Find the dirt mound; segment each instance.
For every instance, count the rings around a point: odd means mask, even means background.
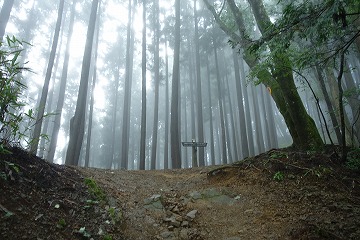
[[[78,239],[89,238],[101,232],[103,236],[114,234],[121,237],[120,231],[114,225],[105,223],[111,220],[104,207],[102,200],[92,193],[89,184],[85,184],[85,180],[79,173],[77,169],[66,166],[51,164],[37,157],[31,155],[19,148],[12,148],[10,154],[0,154],[0,211],[1,215],[0,228],[0,239]]]
[[[331,151],[322,153],[297,152],[290,149],[274,149],[253,158],[248,158],[230,165],[176,170],[136,171],[89,169],[55,165],[28,154],[20,149],[14,148],[11,154],[0,154],[0,218],[0,239],[173,239],[226,239],[230,240],[245,239],[360,239],[360,180],[359,173],[345,168]]]

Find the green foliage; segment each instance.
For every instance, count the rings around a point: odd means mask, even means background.
[[[122,211],[113,207],[110,207],[108,210],[108,212],[113,224],[121,223],[123,219],[123,215]]]
[[[317,166],[319,167],[314,167],[306,171],[307,172],[303,175],[305,176],[309,174],[316,176],[319,178],[321,178],[330,174],[333,172],[332,168],[323,166],[321,165]]]
[[[16,172],[17,173],[21,172],[20,171],[20,169],[18,165],[16,164],[5,161],[6,166],[10,169]]]
[[[360,171],[360,148],[357,148],[350,151],[349,152],[347,158],[346,164],[347,168],[352,169],[350,170]]]
[[[3,144],[0,143],[0,154],[11,154],[11,152],[5,148]]]
[[[105,201],[106,197],[106,195],[105,194],[97,184],[95,180],[91,178],[85,178],[85,180],[84,181],[88,188],[90,193],[94,195],[95,198],[99,201]]]
[[[2,178],[4,180],[8,180],[10,178],[12,180],[14,180],[14,178],[12,174],[13,172],[18,173],[20,172],[20,168],[19,165],[13,163],[7,162],[9,161],[4,161],[5,167],[5,172],[3,171],[0,172],[0,178]]]
[[[1,171],[0,174],[0,179],[7,180],[7,176],[5,172]]]
[[[58,223],[57,224],[57,228],[58,228],[62,229],[66,227],[66,225],[67,225],[65,220],[63,219],[59,219]]]
[[[86,200],[87,205],[86,205],[82,208],[86,209],[91,208],[91,206],[99,204],[99,201],[93,200],[87,199],[89,200]]]
[[[270,158],[273,159],[277,159],[288,158],[288,155],[286,153],[280,152],[273,152],[270,154]]]
[[[113,239],[112,236],[108,235],[105,235],[103,239],[106,240],[112,240]]]
[[[275,173],[273,177],[273,179],[277,181],[281,181],[284,180],[284,176],[285,177],[283,173],[280,171],[279,171]]]
[[[24,42],[20,41],[14,37],[7,37],[5,42],[0,42],[0,140],[1,144],[0,151],[4,153],[4,148],[3,144],[18,142],[24,137],[26,131],[21,130],[20,126],[24,119],[24,117],[30,117],[32,116],[21,111],[26,104],[21,99],[21,94],[27,87],[21,82],[21,73],[27,69],[20,65],[20,56],[23,50],[23,46]]]
[[[262,69],[267,69],[271,71],[271,64],[273,59],[289,59],[292,67],[300,70],[318,64],[324,64],[337,58],[339,53],[355,40],[353,38],[359,37],[359,33],[356,22],[360,14],[360,2],[357,0],[350,0],[346,1],[338,0],[310,1],[311,0],[297,1],[290,1],[280,0],[279,2],[283,7],[282,14],[260,39],[252,44],[250,51],[259,58],[263,59],[258,67],[258,73]],[[290,66],[287,62],[283,66]],[[285,56],[280,55],[286,52]]]

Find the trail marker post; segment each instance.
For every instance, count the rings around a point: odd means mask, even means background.
[[[197,156],[197,147],[206,147],[207,145],[207,143],[205,142],[196,142],[194,138],[192,141],[193,142],[182,142],[182,145],[185,147],[192,147],[192,167],[198,167]]]

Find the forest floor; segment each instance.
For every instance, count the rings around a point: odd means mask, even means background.
[[[12,154],[0,154],[0,239],[176,239],[222,239],[227,240],[250,239],[360,239],[360,173],[346,168],[338,162],[331,152],[319,153],[296,152],[289,149],[274,149],[260,155],[229,165],[176,170],[136,171],[90,169],[50,164],[17,148],[12,148]]]

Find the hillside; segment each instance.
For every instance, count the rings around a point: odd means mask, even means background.
[[[360,180],[359,173],[348,169],[339,164],[333,154],[327,153],[320,154],[297,152],[287,149],[274,149],[255,157],[229,165],[177,170],[135,171],[91,169],[55,165],[29,155],[21,149],[13,148],[11,154],[0,154],[0,212],[1,216],[0,229],[0,239],[225,239],[229,240],[246,239],[360,239]]]

